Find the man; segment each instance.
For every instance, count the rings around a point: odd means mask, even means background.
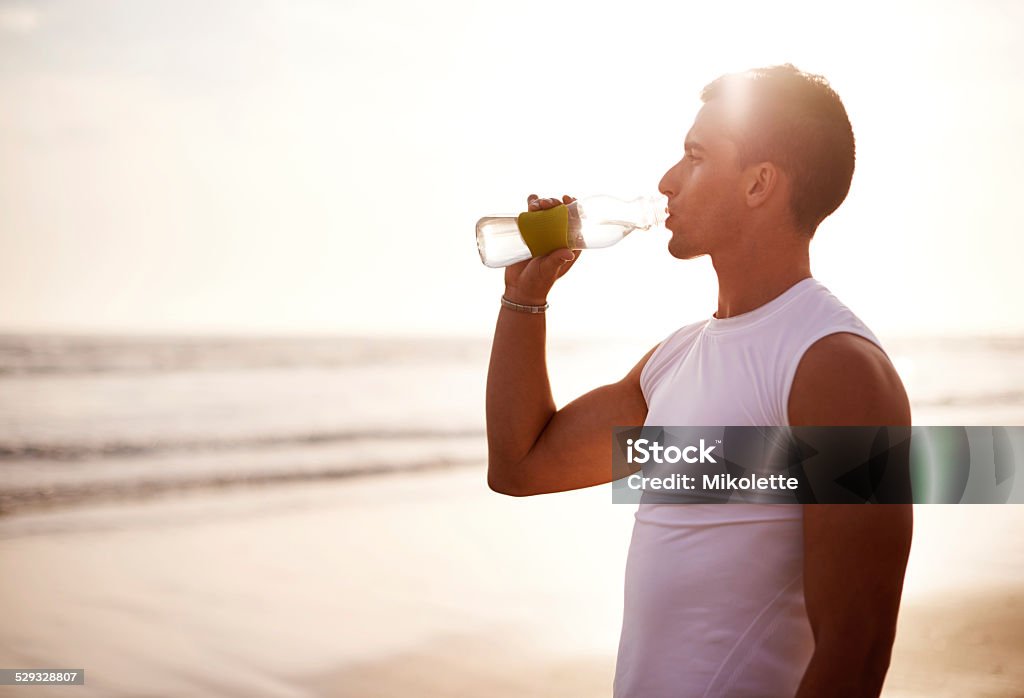
[[[854,167],[854,136],[842,102],[825,80],[787,65],[720,77],[702,90],[702,107],[685,139],[683,158],[664,174],[658,189],[668,197],[669,252],[681,260],[709,254],[719,280],[718,309],[711,318],[682,328],[646,354],[622,380],[596,389],[556,410],[546,373],[544,308],[551,285],[571,268],[578,254],[564,249],[507,268],[504,299],[495,331],[487,388],[488,480],[493,491],[518,496],[564,491],[611,481],[612,427],[634,425],[910,425],[909,402],[899,377],[872,332],[810,274],[809,243],[819,223],[839,206],[848,192]],[[878,696],[888,667],[912,529],[911,505],[640,504],[626,569],[624,613],[614,691],[618,698],[656,698],[662,696]],[[572,202],[530,196],[531,211]]]

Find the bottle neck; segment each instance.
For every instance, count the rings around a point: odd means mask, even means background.
[[[642,213],[642,225],[637,226],[642,229],[646,229],[663,225],[668,215],[666,211],[667,203],[667,197],[660,195],[643,197],[637,200]]]
[[[667,198],[660,195],[627,199],[603,195],[584,198],[570,205],[570,223],[574,219],[572,207],[575,206],[579,219],[592,221],[613,222],[632,229],[646,229],[663,224],[666,218]]]

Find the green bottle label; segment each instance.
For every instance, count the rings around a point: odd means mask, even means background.
[[[564,204],[545,210],[522,212],[517,219],[519,230],[533,257],[543,256],[555,250],[570,247],[568,219],[568,209]]]

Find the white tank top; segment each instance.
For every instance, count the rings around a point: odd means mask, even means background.
[[[639,504],[625,572],[624,614],[614,685],[615,698],[793,696],[813,651],[813,639],[804,604],[802,506],[785,504]],[[647,426],[788,426],[788,396],[800,358],[813,343],[830,334],[847,331],[881,345],[873,333],[822,284],[810,276],[753,311],[725,319],[714,318],[685,326],[667,338],[650,357],[639,378],[648,407]]]

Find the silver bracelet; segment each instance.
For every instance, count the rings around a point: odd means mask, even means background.
[[[532,314],[542,314],[549,308],[549,304],[545,302],[545,305],[524,305],[513,302],[502,296],[501,301],[501,306],[514,311]]]

